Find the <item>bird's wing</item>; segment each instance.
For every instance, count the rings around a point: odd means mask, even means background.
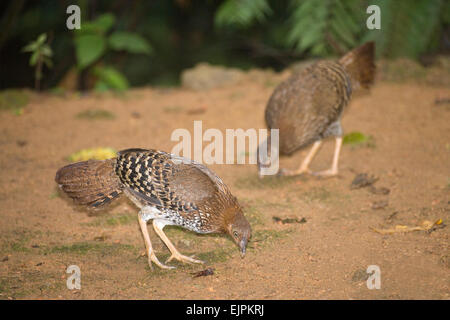
[[[344,106],[351,92],[350,83],[345,74],[343,68],[336,63],[326,61],[315,64],[292,76],[276,88],[269,101],[266,110],[266,122],[270,129],[280,128],[280,147],[289,153],[302,146],[310,143],[319,137],[333,123],[338,120]]]
[[[172,168],[164,165],[169,157],[166,153],[154,150],[138,149],[128,149],[118,152],[116,168],[116,173],[125,187],[142,202],[148,205],[155,206],[159,209],[164,207],[164,202],[160,200],[165,199],[165,190],[168,188],[164,178]]]
[[[152,150],[134,149],[130,149],[119,152],[116,171],[122,182],[130,192],[142,202],[148,205],[153,206],[161,210],[171,210],[176,211],[182,215],[193,211],[197,211],[204,203],[211,200],[219,191],[223,182],[213,172],[202,165],[185,158],[176,156],[160,151]]]
[[[107,160],[90,160],[71,164],[59,169],[56,174],[55,181],[59,184],[60,188],[79,204],[87,205],[93,209],[100,208],[110,203],[115,199],[119,197],[122,192],[122,187],[120,182],[114,172],[114,166],[116,159],[109,159]]]
[[[178,156],[171,154],[171,160],[176,164],[183,163],[189,165],[193,167],[207,176],[217,187],[221,192],[227,193],[228,189],[225,184],[220,177],[215,174],[214,172],[204,165],[193,160],[184,157]],[[201,173],[197,172],[196,174],[197,176]]]

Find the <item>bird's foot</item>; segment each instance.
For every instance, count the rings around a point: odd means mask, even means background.
[[[338,170],[336,169],[329,169],[327,170],[326,170],[318,172],[313,172],[312,175],[322,177],[330,177],[337,176],[338,174]]]
[[[156,264],[156,265],[162,269],[173,269],[176,267],[172,266],[168,266],[160,262],[154,253],[153,251],[149,256],[148,261],[149,265],[152,271],[153,269],[153,267],[152,262]]]
[[[279,176],[296,176],[304,174],[311,174],[312,172],[307,168],[301,168],[297,170],[292,170],[281,168],[278,173]]]
[[[173,253],[172,254],[167,260],[166,263],[170,262],[171,260],[175,259],[184,263],[193,263],[204,264],[204,261],[199,260],[192,258],[192,256],[190,257],[183,255],[177,252]]]

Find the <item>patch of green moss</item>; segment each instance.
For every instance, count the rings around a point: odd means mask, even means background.
[[[53,95],[61,97],[65,95],[66,94],[66,90],[64,88],[57,86],[55,87],[54,87],[50,89],[49,88],[49,93]]]
[[[76,115],[76,117],[80,119],[95,120],[111,120],[116,118],[115,114],[111,112],[106,110],[96,109],[90,109],[81,112]]]
[[[136,221],[136,219],[135,215],[129,215],[125,214],[123,215],[119,215],[110,217],[106,219],[106,223],[108,226],[112,226],[125,225],[130,224]]]
[[[31,248],[29,244],[30,239],[41,234],[38,232],[32,232],[28,230],[14,230],[8,235],[2,235],[5,236],[2,240],[2,244],[0,248],[0,252],[6,253],[15,252],[30,252]]]
[[[261,213],[260,211],[257,207],[253,206],[246,206],[243,211],[244,211],[244,214],[251,226],[259,225],[263,224],[263,222],[261,218]]]
[[[238,178],[234,184],[237,188],[242,189],[254,189],[281,188],[285,186],[293,183],[302,179],[304,179],[300,176],[296,177],[292,177],[286,176],[284,177],[275,175],[271,176],[266,176],[261,179],[259,178],[255,168],[255,172],[254,174]]]
[[[20,281],[22,280],[16,276],[11,276],[0,279],[0,292],[1,294],[0,299],[4,299],[13,298],[13,299],[22,298],[28,294],[28,291],[24,289],[21,283],[24,280]]]
[[[277,230],[269,229],[266,229],[262,230],[257,230],[253,233],[251,241],[256,242],[262,243],[267,242],[271,242],[273,241],[284,237],[292,231],[291,229]]]
[[[313,188],[303,193],[303,198],[309,202],[314,201],[324,202],[330,199],[331,195],[332,195],[331,192],[326,189],[322,187],[317,187],[319,188]]]
[[[29,100],[29,94],[24,90],[13,89],[9,89],[0,92],[0,110],[8,110],[13,112],[19,116],[22,112],[23,108],[28,104]]]
[[[88,226],[97,227],[101,226],[102,227],[115,227],[119,226],[132,224],[137,222],[137,218],[136,215],[128,214],[118,214],[113,216],[109,215],[102,215],[96,218],[93,222],[83,223],[83,225]]]
[[[352,132],[344,136],[343,140],[343,144],[345,145],[349,145],[353,147],[359,146],[360,147],[365,147],[374,148],[375,146],[375,142],[372,136],[368,136],[360,132]]]
[[[232,249],[230,248],[220,248],[215,250],[199,253],[197,255],[199,259],[204,261],[209,264],[216,262],[224,262],[229,259],[232,255]],[[237,253],[238,252],[238,248],[236,247],[237,248],[232,248],[235,249]]]
[[[12,298],[14,299],[28,297],[35,297],[40,296],[43,294],[48,294],[52,292],[63,290],[66,286],[65,281],[60,281],[60,274],[53,272],[46,272],[33,270],[31,271],[21,271],[20,274],[10,274],[0,279],[0,299],[5,299]]]
[[[183,109],[181,106],[173,105],[175,106],[167,106],[163,108],[163,111],[166,113],[178,113],[184,110]]]
[[[117,244],[93,242],[81,242],[68,245],[64,245],[45,248],[42,250],[44,254],[59,253],[65,254],[69,254],[84,255],[92,253],[99,253],[109,255],[119,252],[129,251],[137,253],[137,249],[134,246],[126,244]]]

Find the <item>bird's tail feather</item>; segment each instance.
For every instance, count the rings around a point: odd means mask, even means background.
[[[116,159],[109,159],[107,160],[92,160],[75,163],[66,166],[59,169],[56,174],[55,180],[63,191],[78,204],[87,205],[92,208],[99,208],[110,203],[115,199],[119,197],[122,192],[122,186],[119,179],[115,173],[115,163]]]
[[[369,88],[373,83],[375,75],[375,65],[374,61],[375,53],[375,42],[368,42],[356,48],[344,55],[339,61],[344,67],[348,74],[350,75],[353,89],[358,89],[361,87],[365,88]]]

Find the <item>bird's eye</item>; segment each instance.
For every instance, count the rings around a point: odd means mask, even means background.
[[[238,235],[237,231],[235,231],[234,230],[233,235],[236,239],[238,236]]]

